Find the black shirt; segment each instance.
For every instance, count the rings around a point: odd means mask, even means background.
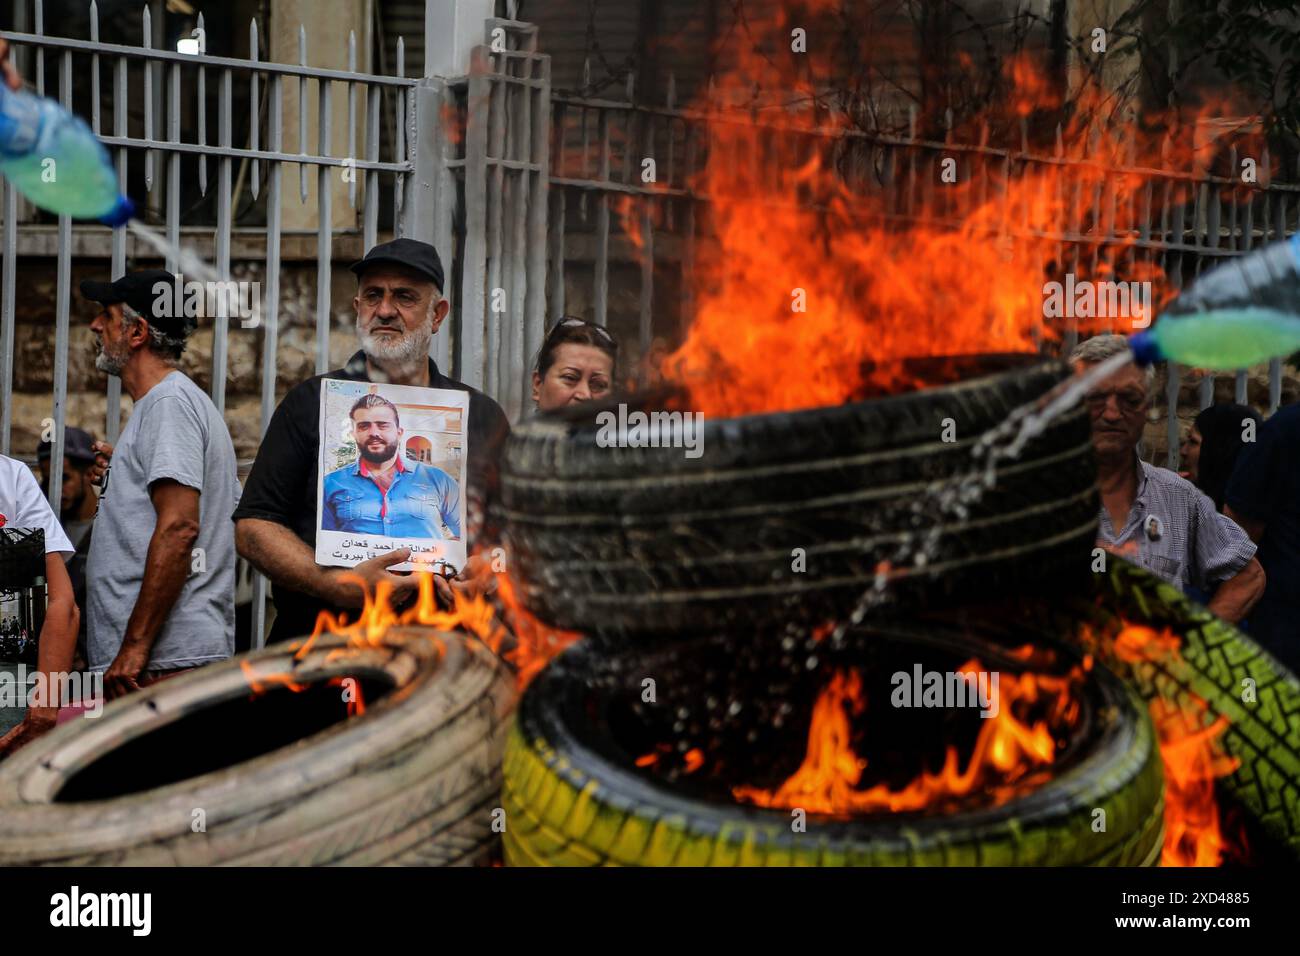
[[[1265,529],[1256,554],[1266,574],[1265,594],[1248,615],[1250,633],[1288,666],[1300,669],[1300,481],[1300,403],[1281,408],[1259,428],[1256,442],[1246,443],[1236,463],[1224,499],[1237,514],[1264,522]]]
[[[233,516],[234,520],[253,518],[273,521],[292,529],[315,553],[317,493],[319,450],[319,420],[321,381],[326,378],[359,381],[368,381],[365,354],[359,350],[343,368],[310,378],[291,389],[275,411]],[[499,450],[509,433],[509,422],[499,405],[481,392],[441,374],[431,359],[429,387],[469,391],[467,482],[467,542],[481,530],[487,499],[495,490]],[[357,611],[333,607],[314,597],[273,583],[272,596],[278,613],[268,641],[273,642],[311,634],[320,610],[356,616]]]

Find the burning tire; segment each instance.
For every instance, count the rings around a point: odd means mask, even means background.
[[[1045,394],[1070,373],[1065,365],[1025,354],[921,360],[908,363],[909,374],[933,387],[855,404],[705,422],[702,455],[689,459],[681,448],[602,447],[594,410],[528,421],[513,432],[504,458],[500,514],[525,603],[541,618],[559,627],[604,635],[707,632],[797,617],[814,622],[843,617],[879,577],[898,606],[932,605],[970,596],[1021,592],[1037,584],[1069,588],[1083,582],[1095,536],[1097,498],[1088,419],[1082,405],[1057,420],[1012,463],[1001,468],[997,485],[961,517],[942,517],[933,553],[922,569],[899,561],[900,548],[941,519],[921,496],[927,485],[968,474],[973,470],[972,447],[982,432],[1004,421],[1012,410]]]
[[[507,746],[502,803],[508,819],[503,841],[509,865],[1136,865],[1153,863],[1160,855],[1163,832],[1163,776],[1151,724],[1140,699],[1106,668],[1085,666],[1064,648],[1034,659],[958,632],[887,625],[857,632],[838,650],[811,641],[779,647],[742,638],[715,637],[615,654],[587,641],[559,657],[525,693]],[[913,710],[870,703],[890,699],[885,676],[909,661],[950,667],[971,655],[1019,680],[1054,659],[1054,674],[1069,674],[1074,728],[1046,765],[1037,764],[1005,792],[973,783],[972,769],[985,729],[978,716],[946,708]],[[935,783],[934,798],[920,808],[854,814],[806,812],[799,830],[797,806],[753,805],[749,792],[815,767],[835,766],[845,754],[813,756],[816,688],[849,663],[866,669],[866,727],[839,734],[873,779],[855,782],[855,800],[884,786],[891,795],[910,792],[895,781],[916,780],[918,764],[945,764],[944,748],[970,748],[966,795],[945,797]]]
[[[1051,627],[1063,634],[1078,630],[1080,621],[1090,625],[1086,649],[1098,652],[1148,703],[1156,703],[1174,724],[1191,708],[1201,710],[1200,724],[1207,726],[1222,720],[1219,736],[1223,751],[1240,762],[1238,769],[1218,782],[1253,817],[1268,836],[1295,857],[1300,857],[1300,680],[1248,636],[1201,607],[1173,587],[1126,561],[1115,559],[1082,599],[1067,603],[1023,601],[992,614],[974,610],[981,619],[1000,619],[1006,623],[1001,640],[1016,641],[1026,632]],[[1110,639],[1124,622],[1174,636],[1178,647],[1152,653],[1128,653]]]
[[[0,864],[171,865],[467,864],[485,861],[495,846],[492,819],[500,788],[500,757],[516,691],[504,665],[478,641],[416,628],[393,628],[372,646],[350,649],[342,637],[321,638],[297,663],[283,646],[269,648],[159,683],[107,707],[99,718],[64,726],[0,764]],[[365,712],[348,717],[360,694]]]

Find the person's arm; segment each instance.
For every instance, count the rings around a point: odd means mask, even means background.
[[[169,479],[161,479],[150,486],[150,495],[156,514],[155,528],[149,544],[140,588],[117,655],[104,676],[106,697],[112,699],[139,688],[138,678],[147,667],[153,647],[190,573],[192,551],[200,530],[200,491]]]
[[[48,604],[38,643],[38,669],[45,678],[44,685],[47,691],[61,685],[61,681],[50,679],[57,674],[71,673],[80,619],[80,615],[73,597],[73,589],[61,552],[48,552],[45,557]],[[60,701],[36,697],[23,721],[0,738],[0,758],[42,736],[56,725]]]
[[[1195,497],[1192,507],[1191,519],[1194,566],[1193,581],[1215,592],[1207,607],[1223,620],[1233,623],[1241,621],[1263,594],[1266,574],[1255,555],[1257,548],[1244,529],[1225,514],[1216,511],[1212,500],[1202,494]]]
[[[21,89],[22,81],[17,69],[8,58],[8,41],[0,38],[0,76],[6,86],[12,90],[17,91]]]
[[[46,554],[47,609],[38,644],[38,670],[46,675],[71,673],[80,623],[80,612],[74,598],[73,587],[62,553]],[[52,725],[61,704],[56,701],[45,701],[43,707],[35,708],[45,712],[36,716],[47,721]],[[47,687],[53,685],[47,680]]]
[[[1213,598],[1208,605],[1208,609],[1224,621],[1235,624],[1244,619],[1263,594],[1265,587],[1265,573],[1257,558],[1253,558],[1237,574],[1220,584]]]
[[[362,607],[365,593],[350,577],[358,577],[367,582],[367,589],[373,594],[378,583],[387,581],[395,598],[418,588],[418,579],[413,575],[402,575],[388,571],[387,567],[409,560],[409,549],[399,549],[361,563],[353,568],[327,568],[316,564],[314,551],[288,527],[270,520],[254,518],[241,518],[236,523],[236,545],[238,553],[278,585],[310,595],[337,607]]]

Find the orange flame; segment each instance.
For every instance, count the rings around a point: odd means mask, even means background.
[[[1235,772],[1241,761],[1224,753],[1220,738],[1229,723],[1223,715],[1208,724],[1208,705],[1201,698],[1188,694],[1177,703],[1157,697],[1148,705],[1157,731],[1165,775],[1165,841],[1162,853],[1162,866],[1219,866],[1229,846],[1223,832],[1213,781]],[[1179,656],[1181,640],[1168,629],[1158,632],[1149,627],[1125,624],[1114,639],[1113,650],[1120,659],[1130,663],[1149,662],[1162,663]]]
[[[310,685],[297,683],[291,679],[289,675],[283,673],[258,675],[248,661],[240,660],[240,667],[253,695],[261,695],[276,686],[284,687],[294,693],[304,692]]]
[[[686,773],[691,773],[697,770],[704,764],[705,760],[703,753],[699,748],[692,748],[683,755]]]
[[[1035,772],[1053,763],[1057,747],[1052,728],[1078,722],[1078,703],[1072,691],[1084,668],[1075,666],[1064,678],[1031,673],[1000,675],[996,715],[983,719],[969,762],[962,771],[957,747],[948,747],[943,767],[936,773],[925,770],[900,790],[891,790],[883,783],[864,789],[856,788],[868,763],[851,748],[851,718],[866,710],[858,671],[836,671],[814,704],[805,759],[797,771],[774,791],[744,785],[733,788],[735,798],[764,807],[801,808],[809,812],[832,814],[915,811],[975,793],[987,794],[996,806],[1041,779]],[[957,669],[972,680],[982,668],[976,659]],[[1048,712],[1032,721],[1026,714],[1031,710]]]
[[[286,673],[274,673],[259,675],[247,661],[241,660],[240,667],[249,686],[252,696],[256,697],[265,693],[274,687],[283,687],[294,693],[300,693],[305,691],[312,685],[295,681]],[[329,679],[326,685],[344,688],[348,717],[365,713],[365,704],[360,684],[352,677],[337,676]]]
[[[435,632],[459,631],[473,637],[514,667],[521,692],[551,659],[580,637],[580,633],[553,628],[536,619],[521,603],[516,586],[506,572],[493,572],[490,563],[475,556],[467,565],[469,576],[465,587],[453,587],[451,608],[440,607],[432,574],[420,573],[416,601],[400,613],[393,607],[391,586],[382,582],[372,594],[366,587],[364,603],[354,622],[322,610],[311,635],[300,643],[291,645],[296,662],[306,658],[322,634],[339,634],[347,636],[349,647],[330,651],[327,661],[348,656],[350,649],[378,646],[391,627],[418,625],[429,629],[428,639],[442,644]],[[263,693],[272,685],[284,686],[297,693],[309,686],[295,682],[288,674],[258,675],[247,662],[240,663],[253,694]],[[348,704],[349,714],[364,713],[365,705],[358,686]],[[344,579],[365,587],[365,582],[358,576],[345,574]],[[331,685],[343,679],[332,678]],[[495,593],[496,603],[488,596]]]
[[[374,645],[394,626],[419,625],[439,631],[460,631],[476,638],[514,667],[521,691],[550,660],[582,635],[548,626],[533,616],[519,599],[517,587],[506,572],[493,572],[489,563],[476,557],[467,564],[470,574],[466,588],[452,588],[452,606],[444,610],[439,604],[432,574],[421,573],[416,601],[400,614],[392,607],[390,585],[381,583],[372,596],[368,589],[358,618],[350,624],[323,610],[318,618],[314,632],[297,650],[296,657],[301,660],[321,633],[345,634],[358,646]],[[494,591],[499,607],[488,597]],[[364,585],[360,578],[352,577],[353,582]]]
[[[1073,271],[1078,281],[1152,281],[1152,309],[1168,294],[1162,271],[1135,248],[1149,211],[1189,198],[1188,181],[1156,170],[1189,171],[1208,144],[1196,140],[1195,125],[1172,115],[1118,116],[1107,92],[1086,86],[1063,103],[1059,87],[1026,55],[1007,62],[1001,81],[1002,94],[985,112],[953,133],[962,146],[930,141],[913,146],[856,129],[846,113],[790,106],[816,102],[816,89],[778,70],[760,48],[780,48],[786,17],[778,12],[767,25],[750,20],[755,49],[738,40],[734,68],[715,83],[701,108],[710,114],[704,163],[688,187],[707,199],[717,243],[702,246],[690,279],[695,308],[684,342],[663,361],[662,375],[688,388],[690,408],[717,417],[822,406],[935,384],[901,360],[917,357],[994,352],[1038,352],[1043,341],[1059,341],[1069,322],[1045,310],[1045,284]],[[1080,316],[1075,321],[1080,333],[1139,327],[1151,315],[1130,308],[1124,316]],[[1030,116],[1060,117],[1054,143],[1039,121],[1028,154],[1020,151]],[[642,231],[629,199],[616,204],[633,244],[641,244]],[[753,113],[713,108],[749,90]],[[786,96],[758,97],[775,76]],[[991,129],[1001,150],[984,149]]]
[[[347,713],[349,717],[364,714],[365,710],[363,695],[360,685],[355,678],[341,677],[334,677],[327,682],[329,686],[343,687],[346,693]]]

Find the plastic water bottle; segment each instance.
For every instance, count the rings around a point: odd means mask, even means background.
[[[38,97],[25,91],[12,91],[0,84],[0,172],[35,205],[54,213],[82,219],[95,219],[114,227],[125,224],[135,213],[131,199],[118,193],[116,173],[107,151],[84,121],[50,99]]]
[[[1218,370],[1230,370],[1245,367],[1300,350],[1300,233],[1288,240],[1273,244],[1228,262],[1197,279],[1167,307],[1152,328],[1133,335],[1129,341],[1137,365],[1169,360],[1192,366]]]

